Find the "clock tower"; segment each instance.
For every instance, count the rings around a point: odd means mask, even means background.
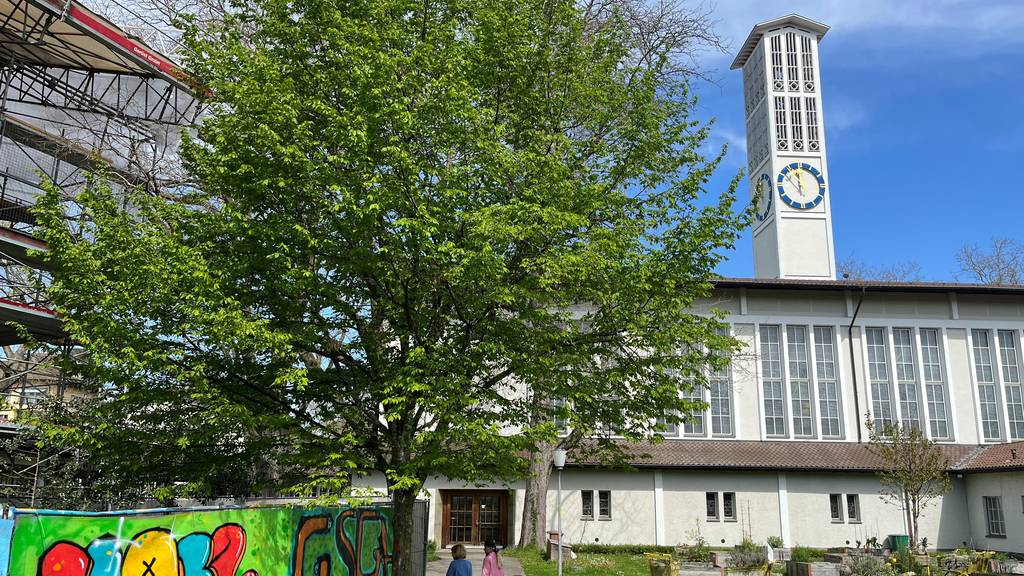
[[[793,14],[755,25],[730,67],[743,71],[748,173],[752,199],[757,197],[756,216],[753,227],[756,278],[834,279],[836,275],[830,208],[831,190],[828,185],[818,52],[818,44],[830,27],[798,15]]]

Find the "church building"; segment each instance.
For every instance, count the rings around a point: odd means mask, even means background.
[[[548,496],[548,517],[553,526],[557,506],[561,506],[566,543],[647,544],[675,545],[694,541],[698,534],[713,546],[738,544],[745,536],[763,544],[769,536],[780,536],[787,546],[840,547],[908,532],[904,510],[884,499],[876,473],[883,464],[866,449],[865,415],[877,422],[914,424],[939,444],[950,460],[951,492],[923,512],[920,531],[931,549],[964,547],[1024,551],[1024,356],[1024,286],[837,280],[818,47],[829,27],[795,14],[755,25],[731,65],[743,74],[749,183],[758,213],[753,228],[755,277],[720,279],[706,306],[725,310],[732,334],[746,345],[727,371],[712,375],[710,389],[695,392],[709,407],[692,422],[668,430],[663,444],[635,447],[637,472],[602,469],[592,462],[570,460],[562,474],[561,502],[557,502],[554,481]],[[522,484],[484,490],[438,481],[428,485],[431,501],[429,536],[445,547],[457,543],[477,544],[487,536],[511,546],[517,538],[524,492]]]

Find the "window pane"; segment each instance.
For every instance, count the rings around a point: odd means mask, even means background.
[[[914,354],[913,334],[910,328],[894,328],[893,332],[894,358],[895,369],[900,395],[900,412],[902,423],[919,429],[921,424]]]
[[[860,521],[859,500],[859,495],[855,494],[847,494],[847,516],[850,521]]]
[[[712,434],[719,436],[729,436],[733,434],[732,422],[731,386],[727,375],[724,379],[713,375],[710,385],[710,408],[712,427]]]
[[[831,519],[835,521],[842,521],[842,498],[841,494],[829,494],[830,502]]]
[[[762,325],[760,329],[761,360],[765,426],[767,435],[772,436],[786,436],[786,429],[785,401],[783,391],[781,347],[779,327]]]
[[[718,519],[718,509],[717,492],[706,492],[706,514],[708,519]]]
[[[736,520],[735,501],[735,493],[729,492],[725,492],[723,495],[723,517],[728,520]]]
[[[705,436],[705,412],[702,410],[694,410],[683,423],[683,431],[685,435],[696,436]],[[704,402],[704,389],[698,387],[694,384],[692,389],[684,393],[683,397],[694,402]]]
[[[872,405],[873,415],[876,423],[882,426],[894,424],[892,409],[892,395],[891,384],[888,378],[888,370],[885,333],[884,328],[867,328],[865,333],[868,353],[869,377],[871,384]]]
[[[945,397],[945,386],[943,378],[941,350],[939,344],[939,334],[937,329],[920,329],[922,366],[929,413],[929,424],[933,438],[948,439],[950,435]]]
[[[787,326],[787,345],[793,430],[795,435],[807,437],[814,435],[813,417],[811,409],[812,402],[808,378],[809,374],[807,331],[805,326]]]
[[[581,492],[582,500],[582,516],[585,518],[593,518],[594,513],[593,498],[593,492],[588,490]]]
[[[832,327],[814,327],[816,374],[818,381],[819,414],[822,437],[842,437],[841,423],[840,402],[836,377],[835,347]]]
[[[1001,498],[997,496],[993,497],[983,496],[988,535],[993,536],[1005,536],[1005,524],[1002,511],[1001,502]]]
[[[978,385],[978,392],[984,440],[1000,440],[997,391],[994,376],[993,361],[990,332],[986,330],[972,330],[972,346],[974,355],[975,373]]]
[[[999,330],[998,335],[1001,357],[1001,372],[1003,380],[1008,419],[1008,430],[1012,440],[1024,439],[1024,400],[1022,400],[1022,391],[1019,366],[1020,362],[1016,331],[1010,330]]]
[[[603,519],[611,519],[611,491],[599,491],[599,517]]]

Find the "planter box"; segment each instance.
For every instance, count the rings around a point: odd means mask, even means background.
[[[1024,574],[1024,562],[1013,560],[1002,560],[1000,561],[994,561],[994,571],[1000,574]]]
[[[809,563],[801,562],[787,561],[787,576],[840,576],[840,564],[829,562],[813,562]]]
[[[724,570],[725,576],[765,576],[765,567],[760,567],[758,568],[750,569],[728,568]]]
[[[680,571],[683,576],[724,576],[724,569],[716,566],[711,562],[684,562],[679,562]]]

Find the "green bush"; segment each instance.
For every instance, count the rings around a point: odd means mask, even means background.
[[[769,536],[766,543],[774,549],[779,549],[784,547],[784,541],[782,537],[778,536]]]
[[[926,568],[920,564],[907,547],[896,551],[892,558],[895,560],[893,569],[898,573],[914,572],[916,574],[925,574]]]
[[[675,554],[675,548],[671,546],[643,545],[638,544],[618,545],[594,544],[571,544],[572,550],[577,553],[602,554],[630,554],[637,555],[645,553],[662,553]]]
[[[791,560],[795,562],[818,562],[824,560],[824,552],[814,548],[797,545],[793,547],[791,555]]]
[[[861,554],[851,555],[848,563],[852,576],[892,576],[892,572],[882,559],[874,556]]]
[[[431,539],[427,541],[426,548],[426,555],[428,561],[434,561],[439,560],[438,547],[437,542]]]

